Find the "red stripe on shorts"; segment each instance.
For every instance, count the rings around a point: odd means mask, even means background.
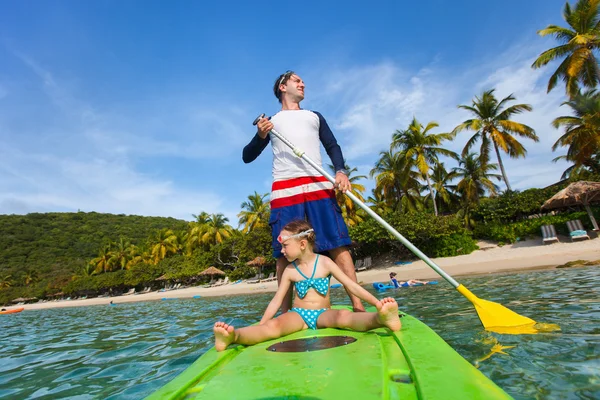
[[[272,187],[272,191],[286,189],[302,185],[319,182],[327,182],[328,180],[323,176],[311,176],[305,177],[294,178],[286,180],[277,181],[273,182]]]
[[[335,191],[328,189],[330,190],[323,190],[306,193],[302,193],[297,195],[276,199],[270,202],[271,208],[274,209],[282,207],[295,205],[309,201],[314,201],[323,199],[328,198],[335,198]]]

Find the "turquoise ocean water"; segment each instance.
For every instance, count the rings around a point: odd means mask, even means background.
[[[212,346],[212,325],[218,318],[239,326],[257,322],[271,297],[271,293],[230,297],[175,300],[124,304],[32,311],[0,316],[0,399],[139,399],[151,393],[172,379]],[[556,323],[563,329],[559,332],[535,335],[498,335],[483,331],[472,305],[447,284],[386,291],[375,296],[395,296],[403,310],[427,323],[455,349],[516,399],[600,399],[600,267],[581,268],[467,278],[459,281],[481,298],[498,302],[539,322]],[[348,300],[343,289],[332,289],[333,304],[347,304]],[[484,360],[494,344],[516,347],[503,350],[506,354],[497,353]]]

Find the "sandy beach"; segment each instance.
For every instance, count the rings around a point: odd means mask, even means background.
[[[492,243],[479,242],[480,249],[468,255],[433,259],[435,263],[453,277],[512,272],[534,269],[550,269],[568,262],[578,260],[594,261],[600,259],[600,239],[594,235],[592,240],[586,240],[571,243],[569,238],[560,237],[560,243],[542,245],[540,238],[520,242],[500,247]],[[152,292],[143,294],[75,300],[52,301],[5,308],[25,307],[25,311],[41,309],[98,305],[107,305],[111,301],[116,304],[131,302],[158,300],[165,298],[190,298],[194,296],[222,296],[271,292],[276,291],[277,283],[273,281],[253,284],[241,283],[210,288],[192,287],[164,292]],[[389,271],[396,271],[398,280],[415,279],[441,279],[437,273],[420,260],[404,265],[395,265],[400,260],[383,258],[373,259],[373,268],[358,273],[358,281],[365,286],[375,282],[389,281]],[[338,283],[334,278],[331,283]]]

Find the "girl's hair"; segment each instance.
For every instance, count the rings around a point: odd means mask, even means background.
[[[390,272],[389,276],[392,277],[396,276],[397,274],[394,272]]]
[[[305,220],[294,220],[285,225],[282,229],[294,235],[299,233],[304,232],[313,228],[309,222]],[[306,239],[314,249],[316,242],[316,236],[314,231],[311,231],[301,238],[299,239]]]

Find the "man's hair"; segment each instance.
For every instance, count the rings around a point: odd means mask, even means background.
[[[287,224],[282,228],[282,232],[284,230],[292,234],[296,234],[307,231],[314,228],[309,222],[305,220],[293,220]],[[311,246],[315,247],[316,240],[316,236],[314,230],[305,236],[307,240],[311,245]]]
[[[284,84],[284,86],[293,74],[294,76],[295,72],[293,71],[289,70],[284,73],[278,76],[277,80],[276,80],[273,88],[274,94],[277,98],[280,103],[282,102],[281,97],[282,93],[280,89],[279,90],[280,85]]]

